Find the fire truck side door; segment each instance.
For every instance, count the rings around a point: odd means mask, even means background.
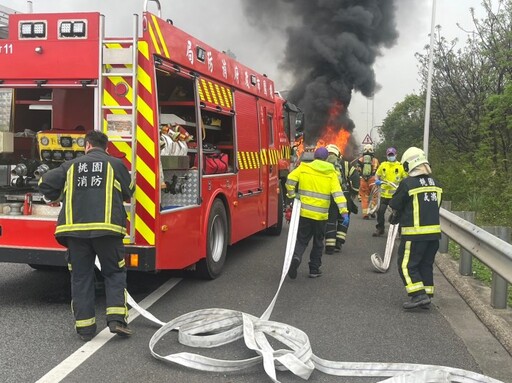
[[[267,153],[269,161],[267,178],[268,182],[266,189],[267,191],[267,226],[275,225],[278,212],[278,193],[277,191],[279,186],[278,169],[279,171],[278,162],[278,147],[279,143],[276,131],[274,116],[268,109],[264,107],[265,123],[262,131],[265,131],[267,136],[267,141],[263,144],[268,147]]]

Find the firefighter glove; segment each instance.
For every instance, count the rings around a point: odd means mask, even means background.
[[[389,217],[389,223],[395,225],[393,224],[398,224],[400,220],[399,214],[397,210],[393,210],[390,216]]]
[[[342,220],[342,225],[348,227],[348,226],[350,222],[350,217],[348,213],[344,213],[343,215],[342,213],[343,222]]]

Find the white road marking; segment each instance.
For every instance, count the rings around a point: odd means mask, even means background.
[[[37,381],[36,383],[56,383],[60,382],[69,374],[78,367],[97,351],[112,338],[117,335],[110,333],[109,328],[105,328],[90,341],[86,343],[58,365]],[[165,283],[139,303],[142,308],[147,309],[150,307],[169,291],[179,283],[182,279],[173,278]],[[136,310],[130,308],[128,322],[131,322],[140,315]]]

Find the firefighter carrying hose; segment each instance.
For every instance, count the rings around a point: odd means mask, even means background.
[[[411,147],[404,152],[401,161],[405,170],[409,173],[408,177],[402,180],[389,204],[393,211],[390,217],[390,224],[400,224],[401,240],[398,252],[398,267],[399,273],[410,299],[402,304],[404,309],[412,309],[418,307],[428,309],[434,294],[433,265],[438,248],[441,232],[439,211],[442,197],[442,189],[439,184],[431,175],[431,169],[424,151],[416,147]]]
[[[357,159],[357,166],[359,171],[360,177],[360,184],[359,195],[361,199],[361,204],[363,216],[363,219],[369,219],[368,211],[369,199],[371,187],[370,185],[374,183],[376,171],[379,165],[379,161],[374,155],[374,147],[370,144],[366,144],[363,148],[363,155]]]
[[[347,226],[350,218],[348,212],[346,201],[333,165],[325,161],[328,156],[327,148],[321,147],[314,152],[314,160],[310,162],[303,162],[289,174],[286,182],[287,196],[295,199],[297,189],[301,203],[299,226],[297,236],[297,240],[288,274],[291,279],[295,279],[297,275],[297,270],[301,262],[302,256],[308,245],[309,241],[313,238],[313,246],[310,254],[309,273],[310,278],[320,277],[322,273],[320,269],[324,243],[325,230],[328,214],[331,196],[334,200]]]
[[[359,174],[356,168],[350,165],[350,163],[344,159],[339,148],[333,144],[325,146],[329,153],[327,158],[327,162],[333,163],[343,192],[347,202],[347,207],[349,211],[349,216],[351,213],[358,214],[358,209],[353,200],[357,195],[359,191]],[[325,244],[325,250],[326,254],[332,254],[335,252],[341,252],[342,245],[345,243],[349,225],[344,225],[342,217],[339,212],[336,202],[331,198],[331,203],[329,209],[329,217],[326,225]]]
[[[126,300],[126,272],[123,239],[126,234],[127,215],[122,201],[129,201],[134,191],[129,172],[121,160],[110,156],[106,152],[108,137],[103,133],[96,131],[89,131],[85,137],[85,155],[66,162],[43,175],[39,182],[39,189],[47,203],[53,204],[62,197],[62,206],[58,219],[55,234],[57,241],[67,248],[68,267],[71,274],[72,309],[75,319],[75,329],[83,341],[90,341],[96,333],[94,276],[94,262],[97,254],[101,264],[101,272],[105,279],[107,324],[111,332],[121,336],[130,336],[132,332],[127,325],[128,310]]]

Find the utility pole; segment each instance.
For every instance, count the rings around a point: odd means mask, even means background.
[[[424,126],[424,130],[423,149],[428,159],[429,132],[430,124],[431,95],[432,80],[433,70],[433,57],[434,45],[435,23],[436,4],[436,0],[432,0],[432,19],[431,23],[430,46],[429,57],[428,74],[426,94],[425,119]]]

